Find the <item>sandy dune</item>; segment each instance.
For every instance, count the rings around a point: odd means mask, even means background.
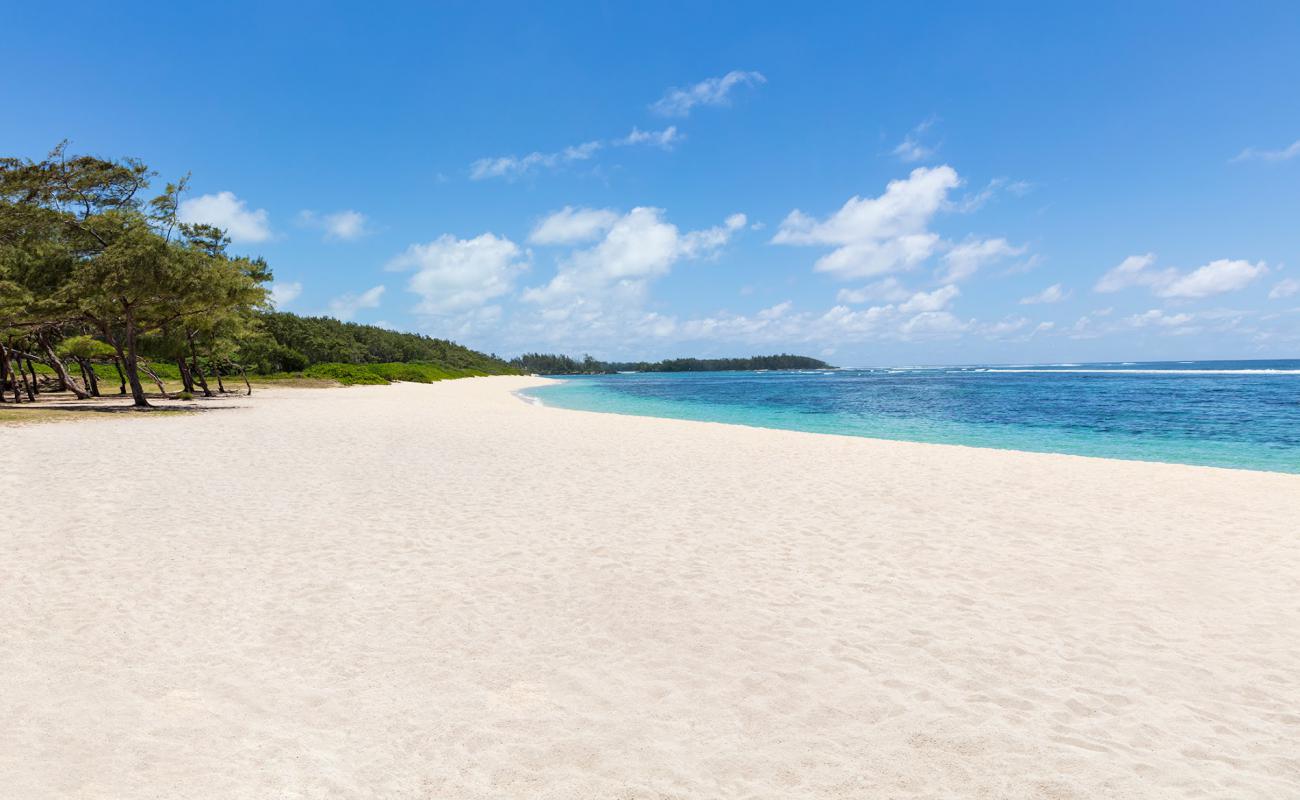
[[[528,405],[509,394],[534,379],[490,378],[426,385],[264,392],[234,408],[185,417],[127,418],[0,429],[0,494],[5,500],[0,587],[0,797],[13,798],[1118,798],[1300,798],[1300,477],[921,445],[564,411]]]

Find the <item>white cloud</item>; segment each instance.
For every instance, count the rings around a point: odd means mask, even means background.
[[[1241,289],[1269,271],[1263,261],[1253,264],[1244,260],[1218,259],[1185,274],[1172,267],[1158,270],[1152,268],[1156,260],[1153,253],[1140,256],[1131,256],[1104,274],[1095,287],[1095,291],[1106,293],[1119,291],[1133,286],[1145,286],[1158,296],[1170,298],[1197,299]]]
[[[1163,327],[1176,327],[1183,326],[1193,321],[1194,315],[1187,313],[1170,314],[1160,309],[1151,309],[1146,312],[1128,317],[1125,321],[1129,326],[1138,327],[1158,326]]]
[[[249,210],[245,202],[228,190],[184,200],[179,205],[177,216],[181,222],[189,224],[206,224],[221,228],[232,241],[238,243],[255,243],[269,240],[272,236],[267,212],[263,209]]]
[[[911,294],[897,279],[891,276],[858,289],[841,289],[837,294],[836,303],[849,304],[859,304],[872,301],[878,301],[895,302],[907,299]]]
[[[957,286],[950,284],[928,293],[924,292],[917,292],[904,302],[898,306],[898,310],[903,313],[924,312],[933,312],[945,309],[960,292]]]
[[[626,302],[641,302],[648,281],[668,273],[677,260],[703,257],[716,253],[746,221],[744,214],[734,214],[726,219],[725,225],[683,234],[672,224],[665,220],[661,208],[638,207],[608,224],[600,241],[588,249],[576,251],[560,262],[556,275],[546,285],[525,290],[523,296],[525,300],[549,306],[570,304],[576,300],[579,304],[590,305],[608,299]],[[568,316],[562,308],[551,308],[555,317]],[[575,211],[568,215],[572,219],[585,212]]]
[[[1040,322],[1034,325],[1031,319],[1021,316],[1009,316],[996,322],[975,326],[976,329],[988,339],[995,340],[1020,343],[1027,342],[1039,335],[1052,331],[1055,327],[1055,323],[1048,321]]]
[[[911,130],[899,144],[893,149],[892,154],[905,163],[920,161],[928,158],[935,154],[935,148],[922,143],[922,137],[934,123],[934,119],[932,118],[924,121]]]
[[[704,80],[687,88],[672,88],[661,98],[650,106],[651,110],[663,116],[687,116],[695,106],[718,106],[728,104],[731,91],[741,85],[758,85],[766,82],[766,78],[758,72],[733,70],[725,75]]]
[[[303,288],[301,282],[294,282],[288,283],[276,282],[270,286],[270,301],[276,308],[281,309],[293,301],[300,296]]]
[[[922,167],[913,170],[907,179],[890,181],[883,195],[873,198],[853,197],[827,219],[819,221],[796,209],[785,218],[771,241],[776,244],[833,246],[837,248],[816,262],[815,269],[833,273],[842,278],[868,277],[908,268],[926,259],[935,251],[940,238],[927,230],[930,221],[945,203],[949,191],[960,184],[959,176],[950,166]]]
[[[475,181],[497,178],[513,181],[540,171],[555,169],[573,163],[591,160],[599,153],[609,147],[646,145],[669,151],[686,137],[674,125],[658,131],[643,131],[635,127],[624,137],[607,140],[593,140],[552,152],[541,152],[535,151],[523,156],[506,156],[478,159],[470,165],[470,178]]]
[[[482,180],[492,178],[503,178],[507,180],[516,180],[543,168],[550,169],[566,164],[590,159],[605,145],[599,141],[591,141],[578,145],[568,147],[560,151],[547,153],[533,152],[521,157],[511,155],[499,157],[479,159],[471,164],[470,174],[471,180]]]
[[[671,126],[659,131],[643,131],[636,127],[624,138],[616,140],[615,144],[629,146],[633,145],[646,144],[664,149],[670,149],[679,142],[685,139],[685,135],[679,132],[676,126]]]
[[[1061,284],[1057,283],[1048,287],[1036,294],[1025,297],[1019,301],[1021,305],[1042,304],[1050,304],[1058,302],[1068,297],[1069,293],[1063,290]]]
[[[1281,299],[1293,296],[1300,292],[1300,280],[1288,278],[1280,281],[1271,289],[1268,295],[1269,299]]]
[[[369,233],[367,216],[359,212],[352,210],[344,210],[327,214],[323,214],[310,210],[299,211],[298,220],[300,225],[324,230],[326,239],[348,241],[356,240]]]
[[[1176,273],[1172,268],[1157,272],[1151,269],[1157,259],[1153,252],[1141,255],[1128,256],[1118,265],[1105,273],[1094,287],[1095,292],[1112,293],[1134,286],[1146,286],[1150,287],[1166,285],[1174,279]]]
[[[958,335],[970,329],[971,323],[963,321],[948,311],[926,311],[920,313],[908,320],[899,327],[899,334],[907,340],[934,338],[945,338]]]
[[[1157,291],[1161,296],[1175,298],[1201,298],[1241,289],[1268,272],[1267,266],[1262,261],[1254,264],[1244,260],[1219,259],[1211,262],[1185,275],[1179,277],[1168,285]]]
[[[1275,162],[1289,160],[1300,155],[1300,139],[1284,148],[1272,150],[1252,148],[1247,148],[1229,161],[1234,163],[1243,161],[1255,160]]]
[[[976,193],[963,198],[955,204],[955,210],[964,213],[970,213],[978,210],[1002,192],[1021,197],[1032,191],[1034,187],[1032,183],[1022,180],[1012,180],[1006,177],[995,177],[982,189]]]
[[[620,218],[616,212],[606,209],[591,209],[566,206],[561,210],[548,215],[533,230],[529,237],[529,242],[540,245],[566,245],[594,240],[611,227]]]
[[[378,285],[358,295],[346,294],[332,300],[329,306],[332,313],[337,319],[345,321],[352,319],[359,309],[377,308],[386,289],[384,285]]]
[[[446,234],[429,243],[411,245],[406,251],[389,262],[387,268],[393,270],[415,270],[406,287],[421,298],[416,310],[420,313],[439,315],[466,311],[482,305],[491,299],[508,293],[513,287],[516,277],[528,268],[527,259],[519,247],[509,239],[487,233],[465,240]]]
[[[1024,246],[1013,246],[1001,237],[991,239],[969,239],[951,248],[943,257],[947,270],[945,276],[940,280],[949,281],[959,281],[968,278],[984,266],[1012,256],[1023,254],[1028,249]]]

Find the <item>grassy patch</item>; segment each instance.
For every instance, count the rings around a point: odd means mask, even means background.
[[[474,369],[448,367],[424,363],[389,363],[363,364],[326,363],[314,365],[301,372],[249,376],[254,384],[263,383],[280,386],[292,385],[311,386],[338,385],[381,385],[397,381],[427,383],[459,378],[481,376],[488,373]]]
[[[51,422],[62,421],[87,417],[95,412],[80,412],[43,408],[8,408],[0,405],[0,425],[16,425]]]

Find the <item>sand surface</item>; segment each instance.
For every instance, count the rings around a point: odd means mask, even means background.
[[[890,442],[566,411],[529,405],[510,394],[537,379],[491,378],[422,385],[262,392],[225,411],[0,429],[0,798],[53,798],[1300,798],[1300,477]]]

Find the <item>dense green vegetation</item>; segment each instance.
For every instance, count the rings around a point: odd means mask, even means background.
[[[818,369],[830,368],[829,364],[814,358],[787,354],[741,358],[711,359],[681,358],[654,362],[602,362],[588,355],[580,361],[564,355],[529,353],[512,360],[511,365],[526,373],[546,375],[575,374],[598,374],[620,372],[677,372]]]
[[[171,381],[179,382],[181,395],[212,394],[226,391],[223,378],[239,372],[246,391],[253,390],[246,373],[295,373],[347,383],[441,380],[445,378],[516,372],[503,361],[443,340],[324,318],[303,318],[269,309],[267,288],[273,274],[264,260],[229,254],[226,234],[213,226],[181,223],[177,215],[187,180],[169,183],[157,197],[144,198],[155,173],[136,159],[111,160],[69,154],[62,144],[43,160],[0,158],[0,401],[18,403],[50,390],[69,392],[82,399],[107,393],[130,394],[136,406],[149,406],[144,386],[148,382],[166,397]]]
[[[256,315],[259,327],[265,334],[265,338],[244,348],[252,369],[263,373],[300,371],[313,364],[335,363],[348,364],[371,364],[401,362],[417,362],[455,370],[469,370],[477,374],[515,373],[514,369],[500,359],[474,351],[449,341],[323,317],[303,317],[283,312],[261,312]]]

